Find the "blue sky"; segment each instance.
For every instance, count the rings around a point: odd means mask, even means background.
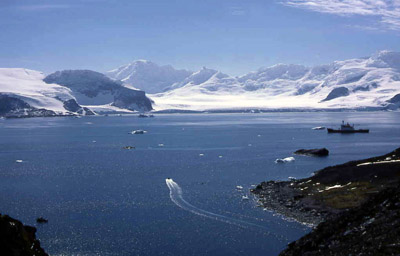
[[[196,70],[204,66],[220,70],[231,75],[240,75],[259,68],[279,63],[291,63],[309,65],[328,63],[337,60],[367,56],[384,49],[400,51],[400,0],[207,0],[12,0],[0,0],[0,67],[22,67],[43,71],[47,73],[64,69],[90,69],[103,72],[138,59],[146,59],[161,64],[170,64],[175,67]]]

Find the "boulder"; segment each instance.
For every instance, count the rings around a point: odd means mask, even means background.
[[[322,149],[300,149],[293,153],[300,155],[317,156],[321,157],[322,156],[328,156],[330,151],[325,148],[320,148]]]

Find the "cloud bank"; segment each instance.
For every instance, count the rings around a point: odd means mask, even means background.
[[[400,31],[400,0],[284,0],[280,1],[285,5],[288,6],[305,9],[318,12],[346,16],[358,15],[376,17],[380,20],[379,25],[387,29],[396,30]]]

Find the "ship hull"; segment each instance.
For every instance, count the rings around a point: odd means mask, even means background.
[[[328,133],[369,133],[369,129],[365,129],[351,130],[341,130],[331,129],[329,128],[327,129]]]

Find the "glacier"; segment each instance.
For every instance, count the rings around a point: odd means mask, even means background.
[[[154,102],[154,110],[163,110],[227,111],[245,109],[276,110],[309,110],[313,109],[328,110],[394,110],[400,107],[400,52],[381,51],[368,58],[351,59],[342,61],[336,61],[330,64],[311,67],[296,65],[278,64],[271,67],[263,68],[238,77],[232,77],[217,71],[205,68],[170,86],[170,90],[148,95]]]

